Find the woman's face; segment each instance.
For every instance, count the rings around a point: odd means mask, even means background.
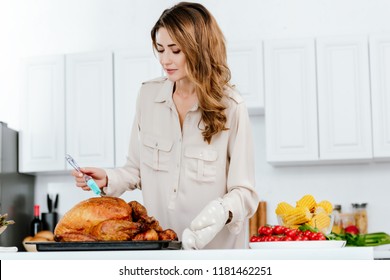
[[[186,70],[186,59],[184,54],[181,50],[179,46],[173,41],[165,28],[160,28],[156,35],[156,39],[157,49],[159,61],[167,75],[168,79],[175,82],[187,77]]]

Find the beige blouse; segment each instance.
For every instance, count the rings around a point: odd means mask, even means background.
[[[147,209],[150,216],[154,216],[160,223],[163,228],[170,228],[176,231],[180,239],[183,231],[209,202],[219,197],[224,199],[226,204],[234,216],[232,220],[204,249],[244,248],[247,235],[245,224],[257,209],[258,199],[254,184],[254,155],[252,133],[247,109],[241,96],[232,89],[228,89],[228,102],[226,130],[213,137],[210,144],[204,141],[200,131],[204,123],[200,123],[201,114],[197,104],[187,113],[181,130],[179,118],[172,96],[174,83],[163,77],[143,83],[137,101],[137,109],[130,141],[127,163],[121,168],[106,170],[109,182],[108,186],[104,190],[108,196],[121,196],[125,191],[137,188],[142,189],[143,203]]]

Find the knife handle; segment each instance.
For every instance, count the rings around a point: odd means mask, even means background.
[[[59,194],[57,193],[55,197],[54,204],[54,209],[52,209],[56,212],[58,208],[58,204]]]
[[[47,194],[47,202],[48,212],[50,213],[52,212],[52,208],[53,204],[52,199],[51,199],[49,194]]]

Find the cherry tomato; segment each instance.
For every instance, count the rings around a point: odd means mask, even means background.
[[[258,242],[259,241],[259,237],[255,235],[254,235],[250,238],[250,242]]]
[[[269,236],[268,241],[272,242],[273,241],[277,241],[275,236],[271,236],[273,235]]]
[[[292,239],[295,241],[302,241],[303,239],[303,237],[299,235],[297,235]]]
[[[306,241],[310,240],[309,237],[305,236],[303,236],[301,237],[302,241]]]
[[[347,226],[344,230],[347,234],[348,233],[355,235],[359,234],[359,228],[354,225],[349,225],[351,226]]]
[[[292,238],[288,236],[284,236],[282,240],[285,241],[293,241],[293,239]]]
[[[283,241],[284,237],[284,235],[275,235],[274,237],[275,241]]]
[[[326,240],[326,238],[324,234],[320,232],[317,234],[317,240]]]
[[[324,233],[318,232],[313,232],[311,236],[308,238],[311,240],[326,240],[326,237],[322,234]]]
[[[276,235],[280,235],[284,234],[286,229],[285,227],[280,225],[277,225],[273,227],[273,234]]]
[[[268,236],[272,235],[273,230],[272,227],[267,226],[264,226],[260,227],[258,231],[259,233],[259,234]]]
[[[306,235],[309,239],[310,240],[315,240],[316,236],[316,232],[314,232],[308,231],[307,235]]]
[[[295,229],[288,229],[285,231],[285,235],[291,237],[293,240],[297,235],[298,231]]]

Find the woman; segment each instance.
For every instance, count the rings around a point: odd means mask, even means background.
[[[229,83],[230,79],[230,72],[227,66],[226,52],[224,36],[214,18],[202,4],[182,2],[164,11],[152,29],[151,34],[153,45],[166,76],[143,83],[138,96],[136,114],[131,137],[127,162],[122,168],[112,169],[82,168],[83,172],[93,177],[106,196],[121,196],[126,190],[142,189],[143,203],[148,210],[149,215],[154,216],[164,228],[173,228],[178,234],[185,249],[218,248],[244,248],[246,234],[244,225],[248,218],[254,214],[258,204],[258,198],[254,186],[254,173],[253,146],[251,128],[247,110],[242,98]],[[78,186],[85,190],[89,190],[82,178],[82,174],[73,172]]]

